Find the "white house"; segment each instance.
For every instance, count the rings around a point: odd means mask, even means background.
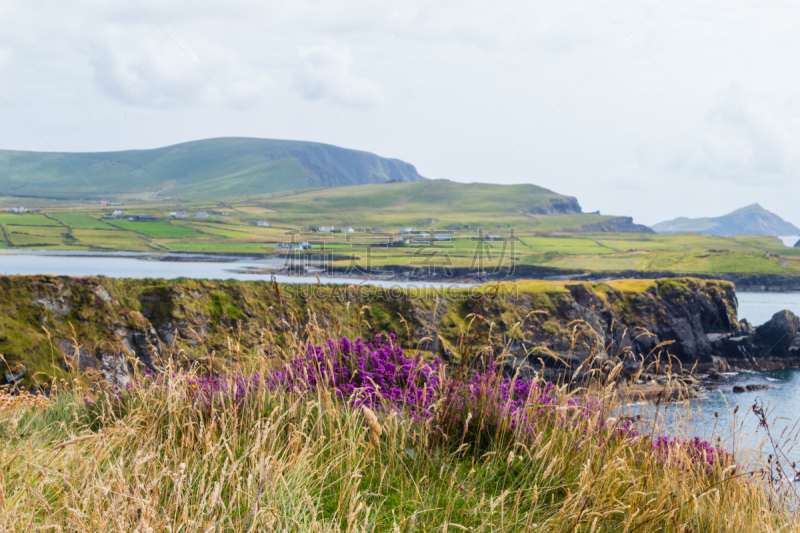
[[[9,209],[9,212],[14,213],[26,213],[28,210],[26,208],[22,207],[15,207]]]
[[[307,242],[303,242],[296,246],[288,245],[279,245],[275,246],[275,251],[295,251],[295,252],[311,250],[314,246]]]
[[[210,217],[210,214],[207,212],[202,211],[196,213],[196,217],[201,218],[206,218]]]
[[[176,217],[180,218],[183,217],[187,217],[187,212],[185,211],[176,211],[174,212],[170,212],[169,215],[171,217]]]
[[[355,232],[354,228],[350,227],[343,227],[341,230],[342,233],[353,233]]]
[[[334,226],[320,226],[319,229],[319,231],[324,232],[331,232],[335,229]]]
[[[270,226],[270,222],[266,220],[261,220],[257,221],[256,225],[260,227],[268,227]]]
[[[416,228],[401,228],[398,233],[401,234],[407,234],[416,232]]]

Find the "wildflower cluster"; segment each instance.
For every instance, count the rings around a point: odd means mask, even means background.
[[[240,405],[257,387],[306,393],[323,389],[332,391],[341,403],[367,410],[402,412],[419,421],[433,421],[444,433],[462,441],[467,438],[479,445],[484,440],[512,434],[534,441],[542,430],[556,430],[560,427],[578,428],[580,433],[573,446],[577,449],[589,438],[598,438],[601,445],[614,438],[635,438],[639,435],[630,419],[621,423],[605,416],[601,404],[590,399],[564,395],[554,384],[504,378],[492,372],[468,374],[461,379],[446,378],[441,360],[426,361],[420,358],[406,357],[401,347],[397,346],[393,334],[386,337],[377,335],[372,343],[360,339],[330,339],[322,345],[307,344],[303,357],[294,359],[277,371],[264,375],[205,376],[182,381],[148,373],[135,387],[171,387],[170,383],[182,382],[186,399],[206,412],[229,405]],[[715,463],[733,464],[732,455],[699,438],[683,441],[660,435],[651,445],[659,461],[675,461],[684,467],[706,465],[709,472]],[[123,401],[124,393],[120,390],[116,398]]]
[[[208,408],[214,407],[223,408],[226,401],[238,404],[244,401],[250,391],[258,386],[261,381],[261,377],[258,373],[248,376],[238,373],[227,377],[216,375],[196,378],[187,382],[187,397],[192,403]]]
[[[688,440],[677,439],[662,435],[656,438],[652,444],[652,448],[661,460],[668,461],[674,461],[684,469],[690,466],[707,465],[706,471],[710,473],[714,464],[721,464],[727,467],[735,462],[733,456],[721,447],[716,447],[708,441],[696,437]]]
[[[275,381],[284,387],[304,391],[314,391],[320,386],[327,386],[333,389],[339,399],[352,405],[408,411],[422,417],[430,416],[430,408],[437,397],[443,369],[442,362],[438,359],[429,362],[405,356],[402,348],[395,344],[394,334],[387,337],[377,335],[371,344],[358,337],[354,342],[344,337],[338,341],[330,339],[323,346],[307,345],[304,357],[293,360],[275,375]]]

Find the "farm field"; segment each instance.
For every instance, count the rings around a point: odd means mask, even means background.
[[[448,182],[416,182],[258,195],[189,202],[143,201],[128,203],[121,207],[125,212],[155,215],[158,221],[104,220],[102,216],[111,212],[111,208],[85,202],[32,201],[29,208],[40,209],[40,213],[0,214],[1,248],[69,250],[186,252],[216,254],[276,255],[275,245],[307,241],[314,245],[314,253],[325,252],[334,256],[334,267],[414,267],[432,253],[439,254],[433,265],[464,269],[475,267],[475,250],[481,250],[490,263],[502,254],[505,266],[542,267],[572,271],[620,272],[624,271],[692,273],[709,275],[717,273],[800,274],[800,248],[786,248],[778,238],[746,235],[727,237],[692,234],[616,233],[609,232],[591,233],[580,231],[582,225],[602,223],[615,217],[595,214],[544,215],[527,212],[528,207],[508,188],[504,197],[488,189],[475,197],[459,195],[470,191]],[[412,239],[404,246],[385,246],[396,238],[401,228],[450,233],[452,241],[428,245],[424,239]],[[357,229],[354,233],[311,232],[308,228],[330,225],[338,229],[348,225]],[[482,235],[498,239],[507,238],[513,234],[517,241],[504,249],[503,241],[478,239]],[[169,211],[187,210],[186,218],[171,218]],[[201,218],[194,216],[199,211],[227,213]],[[269,220],[270,227],[256,226],[257,220]],[[463,199],[459,202],[447,200],[450,196]]]

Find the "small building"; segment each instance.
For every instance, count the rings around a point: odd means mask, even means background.
[[[180,218],[187,217],[187,212],[185,211],[176,211],[174,212],[170,212],[168,216],[173,217]]]
[[[123,211],[119,210],[113,210],[111,214],[107,214],[102,216],[103,219],[119,219],[124,218],[127,216],[126,215]]]
[[[335,226],[320,226],[319,229],[319,231],[324,232],[333,232],[335,228],[333,227]]]
[[[270,222],[266,220],[260,220],[256,222],[256,225],[260,227],[268,227],[270,226]]]
[[[26,208],[22,207],[14,207],[9,209],[9,212],[19,214],[28,212],[28,210]]]
[[[212,215],[224,216],[228,216],[229,214],[228,212],[224,211],[212,211]]]
[[[127,216],[127,219],[133,221],[154,221],[158,219],[155,216],[147,214],[131,214]]]
[[[408,234],[416,232],[416,228],[401,228],[398,232],[398,234]]]
[[[343,227],[341,230],[342,233],[353,233],[355,232],[354,228],[350,227]]]
[[[211,216],[208,212],[202,211],[196,213],[196,217],[199,218],[207,218]]]
[[[296,245],[277,245],[275,248],[276,251],[289,251],[298,252],[311,250],[314,246],[307,242],[303,242]]]
[[[105,205],[112,206],[122,206],[123,204],[119,202],[107,202],[107,204]]]
[[[437,241],[450,241],[452,236],[451,234],[434,234],[433,238]]]

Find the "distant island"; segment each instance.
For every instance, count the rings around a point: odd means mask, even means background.
[[[698,233],[707,235],[728,236],[743,234],[771,236],[787,236],[800,235],[800,229],[773,213],[765,209],[757,203],[755,203],[719,217],[707,218],[693,218],[682,217],[656,224],[651,228],[658,233],[666,234],[685,233]]]

